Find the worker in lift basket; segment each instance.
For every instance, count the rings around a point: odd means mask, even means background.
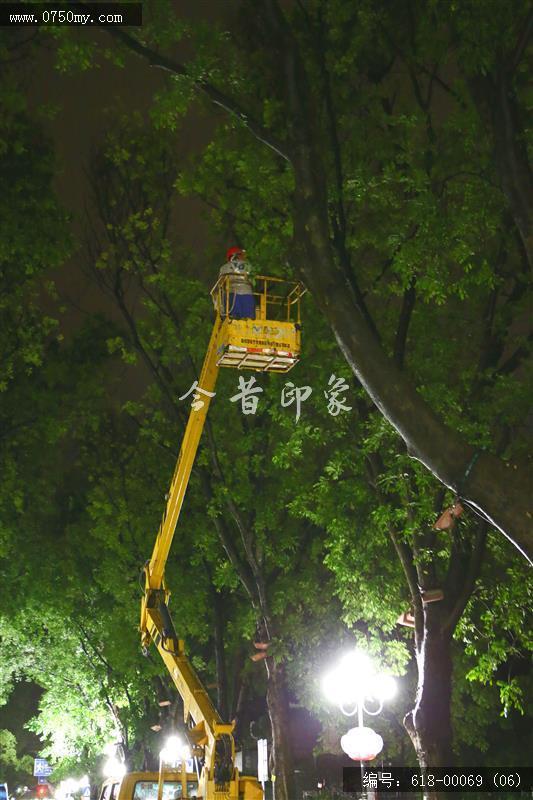
[[[229,248],[226,255],[227,261],[220,269],[219,277],[228,276],[229,290],[229,297],[226,299],[226,291],[222,293],[223,308],[220,309],[220,314],[224,317],[228,311],[228,317],[235,319],[255,319],[255,302],[247,265],[245,251],[238,247]]]

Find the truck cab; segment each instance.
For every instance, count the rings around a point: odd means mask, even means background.
[[[126,774],[121,778],[107,778],[100,789],[99,800],[158,800],[158,790],[159,772],[131,772]],[[178,800],[197,797],[198,780],[195,774],[179,770],[173,771],[165,770],[162,800]]]

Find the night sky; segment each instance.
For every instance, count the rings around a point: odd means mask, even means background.
[[[151,67],[142,59],[126,54],[124,68],[119,68],[102,58],[99,68],[65,74],[55,69],[54,51],[42,49],[39,56],[39,67],[27,72],[26,81],[30,106],[34,111],[41,105],[49,105],[56,109],[55,118],[45,121],[45,128],[52,138],[59,167],[56,188],[61,202],[73,218],[73,230],[81,245],[56,276],[59,293],[67,308],[61,322],[64,329],[76,327],[86,314],[101,311],[114,318],[118,312],[83,270],[84,259],[83,244],[86,228],[85,214],[90,207],[90,192],[86,172],[91,153],[101,140],[110,121],[119,113],[131,114],[137,111],[148,117],[153,94],[169,79],[163,71]],[[176,198],[173,219],[173,237],[176,243],[200,252],[207,232],[202,201],[195,198]],[[193,107],[176,132],[176,146],[184,160],[200,150],[208,142],[211,129],[203,111],[201,119]],[[185,19],[219,19],[232,5],[209,0],[201,2],[187,1],[174,4]],[[78,28],[74,34],[81,37],[96,37],[106,47],[109,37],[104,31],[83,31]],[[206,277],[219,268],[219,263],[207,266]],[[175,57],[186,57],[185,46],[182,51],[176,50]],[[226,243],[222,243],[221,262]],[[213,120],[220,114],[213,110]]]

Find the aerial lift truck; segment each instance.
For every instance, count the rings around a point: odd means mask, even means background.
[[[197,757],[198,783],[193,794],[206,800],[259,800],[263,797],[262,788],[255,777],[240,775],[235,763],[234,724],[223,721],[185,653],[184,644],[177,634],[169,612],[169,592],[165,584],[164,571],[202,432],[220,368],[225,367],[241,370],[286,373],[299,361],[301,338],[300,301],[305,290],[301,283],[287,281],[274,277],[257,276],[254,282],[255,318],[236,318],[231,314],[234,298],[231,274],[222,274],[211,292],[215,310],[215,322],[194,396],[191,410],[152,555],[144,568],[145,593],[142,600],[140,626],[142,647],[147,649],[152,642],[156,646],[183,701],[185,723],[190,747]],[[185,781],[182,796],[188,796]]]

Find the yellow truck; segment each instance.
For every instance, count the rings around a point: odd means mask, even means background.
[[[157,800],[158,796],[159,772],[128,772],[121,778],[109,778],[103,783],[98,800]],[[179,800],[183,798],[196,798],[198,786],[197,776],[193,773],[188,773],[181,770],[176,771],[166,770],[162,790],[162,800]]]
[[[263,789],[255,777],[241,775],[235,763],[234,724],[223,721],[185,653],[184,644],[177,634],[169,612],[169,592],[165,585],[164,570],[220,367],[266,372],[286,373],[299,361],[301,332],[300,301],[305,290],[301,283],[285,281],[274,277],[258,276],[255,280],[255,316],[251,318],[234,318],[230,305],[232,291],[231,276],[221,275],[211,292],[215,311],[215,322],[200,376],[195,386],[192,406],[151,559],[144,566],[145,592],[142,600],[140,626],[142,647],[156,646],[183,701],[185,726],[197,773],[184,774],[184,766],[174,774],[165,769],[157,773],[129,773],[120,780],[106,780],[99,800],[173,800],[196,797],[206,800],[263,800]]]

